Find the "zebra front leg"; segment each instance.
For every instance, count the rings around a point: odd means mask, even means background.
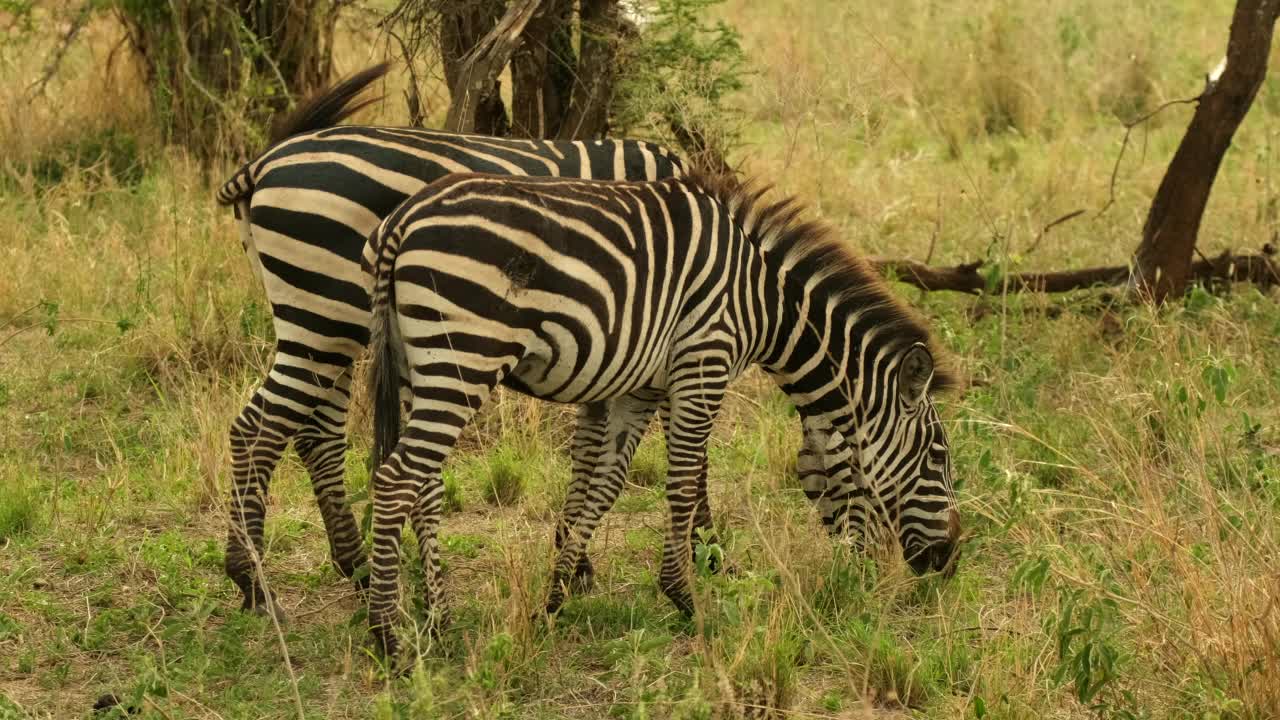
[[[682,382],[673,380],[670,417],[667,424],[668,470],[666,492],[670,516],[668,533],[664,544],[663,561],[659,579],[660,588],[683,614],[691,617],[694,608],[691,584],[694,528],[699,505],[704,503],[707,442],[727,384],[727,373],[703,365],[691,369],[688,379]],[[681,373],[677,369],[672,376],[679,379]]]
[[[691,559],[696,564],[697,545],[718,545],[721,553],[707,556],[707,570],[716,575],[722,570],[723,560],[723,548],[719,542],[719,536],[715,527],[710,506],[706,471],[705,466],[699,475],[696,485],[696,495],[697,501],[693,516],[691,552]],[[660,408],[664,432],[669,432],[670,406],[669,400],[664,400]]]
[[[272,474],[288,444],[288,437],[275,429],[264,418],[263,407],[270,407],[260,387],[232,424],[230,435],[232,471],[232,487],[230,499],[230,517],[224,567],[226,574],[241,590],[243,597],[241,609],[257,613],[271,612],[282,621],[285,615],[265,587],[263,579],[263,539],[266,499]],[[294,429],[285,423],[284,430],[291,435]]]
[[[330,549],[330,558],[335,568],[346,578],[355,578],[356,589],[362,592],[368,588],[368,573],[356,574],[366,563],[361,533],[349,506],[344,484],[346,452],[348,445],[345,431],[349,393],[349,374],[345,374],[333,389],[327,403],[316,410],[294,440],[294,447],[307,469],[325,527]]]
[[[890,524],[890,520],[867,483],[850,442],[824,418],[802,416],[804,440],[797,459],[797,472],[806,497],[814,504],[828,533],[834,538],[851,546],[855,552],[861,553],[876,543],[876,539]]]
[[[588,544],[603,516],[613,505],[624,486],[630,462],[656,408],[658,398],[646,395],[632,395],[615,399],[607,405],[603,422],[594,421],[605,429],[597,445],[599,452],[593,471],[587,478],[581,493],[581,501],[573,518],[566,517],[562,524],[564,528],[551,584],[546,610],[548,614],[556,614],[563,603],[573,569],[580,567]]]

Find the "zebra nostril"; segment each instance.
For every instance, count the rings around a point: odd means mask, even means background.
[[[955,508],[951,508],[949,512],[948,521],[948,544],[953,546],[959,542],[962,530],[959,512]]]

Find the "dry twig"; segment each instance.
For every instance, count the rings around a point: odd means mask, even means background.
[[[1213,88],[1213,84],[1207,84],[1206,90],[1195,97],[1178,99],[1167,101],[1148,113],[1132,121],[1123,123],[1125,128],[1122,144],[1111,173],[1109,184],[1109,199],[1098,212],[1096,218],[1102,215],[1115,203],[1115,187],[1120,165],[1130,140],[1131,134],[1134,128],[1146,122],[1171,106],[1185,104],[1196,104],[1208,94]]]
[[[30,102],[43,93],[52,77],[56,74],[72,43],[89,20],[94,4],[91,0],[83,4],[77,12],[68,29],[63,35],[54,51],[52,56],[46,64],[39,79],[29,86],[27,92],[27,101]]]

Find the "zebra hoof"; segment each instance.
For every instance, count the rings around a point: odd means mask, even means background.
[[[672,581],[660,581],[660,588],[664,594],[673,604],[679,612],[687,618],[692,618],[694,611],[693,599],[689,590],[684,584]]]
[[[594,570],[588,563],[584,570],[583,566],[579,565],[569,584],[569,591],[574,594],[583,594],[588,593],[594,588]]]
[[[388,625],[379,625],[369,627],[368,645],[369,649],[378,660],[389,663],[395,660],[399,653],[399,644],[392,627]]]
[[[275,621],[282,626],[287,624],[287,615],[274,597],[269,597],[255,601],[248,599],[242,604],[242,611],[260,617],[269,619],[274,616]]]
[[[672,602],[680,613],[687,619],[691,619],[694,614],[694,605],[691,597],[687,596],[676,598],[671,598]]]
[[[563,596],[558,594],[549,599],[542,613],[535,613],[534,617],[540,621],[550,617],[556,616],[562,607],[564,600]]]
[[[355,590],[358,596],[362,599],[366,597],[370,584],[370,575],[367,564],[359,567],[349,576],[352,581]]]

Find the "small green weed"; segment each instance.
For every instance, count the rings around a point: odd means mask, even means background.
[[[523,494],[527,481],[527,465],[510,446],[502,445],[487,458],[487,472],[482,481],[482,494],[487,503],[501,506],[508,506],[516,504]]]

